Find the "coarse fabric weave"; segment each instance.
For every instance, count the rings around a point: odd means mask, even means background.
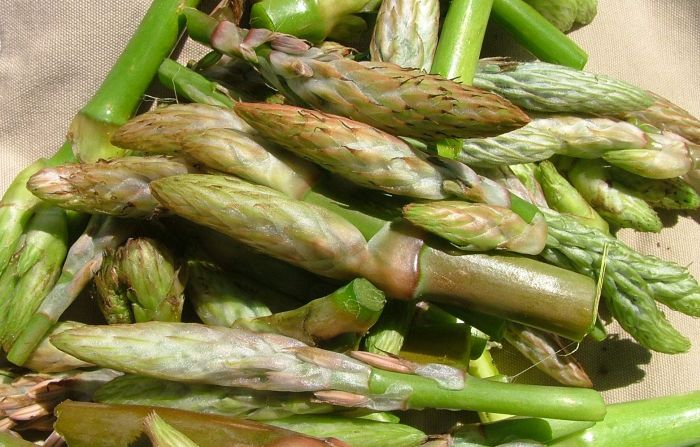
[[[42,2],[27,0],[0,0],[0,103],[0,189],[4,191],[16,173],[37,158],[50,155],[61,145],[71,118],[97,88],[150,4],[149,0],[115,0],[108,2],[85,0]],[[591,55],[587,70],[611,75],[656,92],[700,117],[700,3],[696,0],[600,0],[598,16],[592,25],[575,32],[571,36]],[[575,354],[590,374],[597,389],[602,390],[607,401],[616,402],[700,389],[700,321],[668,311],[670,319],[682,332],[691,337],[694,345],[689,353],[675,356],[652,354],[641,348],[624,335],[617,335],[602,343],[584,342]],[[700,213],[665,215],[666,228],[659,234],[644,234],[627,231],[621,233],[621,238],[640,251],[688,265],[695,276],[700,277]],[[517,375],[528,365],[507,349],[498,356],[509,360],[500,366],[506,374]],[[500,49],[514,45],[499,29],[491,29],[488,53],[498,54]],[[552,382],[533,369],[517,376],[517,382]],[[201,46],[189,44],[179,58],[183,61],[205,52]],[[620,334],[620,329],[612,324],[611,333]]]

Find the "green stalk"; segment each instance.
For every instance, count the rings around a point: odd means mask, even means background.
[[[464,387],[459,390],[450,390],[436,386],[434,379],[381,370],[373,369],[370,379],[369,389],[371,394],[382,394],[393,389],[410,388],[411,392],[405,402],[408,408],[444,408],[518,414],[525,414],[537,417],[553,417],[574,420],[599,420],[606,414],[600,396],[585,389],[562,388],[543,386],[504,383],[467,376]]]
[[[169,54],[179,37],[183,23],[180,17],[181,9],[187,6],[196,7],[200,0],[154,0],[134,34],[98,90],[76,116],[70,126],[69,137],[54,158],[54,162],[69,159],[73,153],[82,161],[90,161],[117,156],[123,153],[109,143],[110,136],[117,127],[125,123],[134,113],[164,58]],[[79,267],[74,261],[72,268],[65,268],[56,286],[44,301],[61,302],[59,306],[44,303],[31,319],[8,355],[8,359],[20,365],[26,360],[64,310],[68,307],[91,277],[94,265]],[[72,282],[73,276],[79,271],[87,275],[85,281]],[[68,252],[69,257],[75,246]]]
[[[493,0],[493,17],[536,57],[542,61],[567,66],[578,69],[583,69],[587,61],[588,55],[570,39],[529,5],[522,0]]]
[[[694,391],[686,394],[647,399],[610,405],[604,420],[587,429],[561,439],[549,445],[561,447],[609,447],[623,445],[639,447],[672,446],[690,446],[700,444],[700,391]]]
[[[250,320],[238,320],[233,326],[260,332],[275,333],[291,337],[313,346],[325,340],[330,340],[344,334],[355,334],[361,337],[378,320],[385,303],[384,294],[367,280],[360,278],[354,280],[327,296],[314,300],[299,308],[267,316],[260,317]]]
[[[66,212],[59,208],[43,205],[36,212],[28,225],[23,239],[8,268],[0,278],[0,290],[10,298],[0,302],[0,340],[5,351],[9,350],[43,299],[49,292],[60,275],[62,264],[68,250],[68,229]]]
[[[179,38],[184,23],[181,17],[181,10],[185,7],[196,7],[200,0],[154,0],[134,34],[96,93],[80,111],[71,127],[73,133],[75,128],[80,129],[80,133],[72,135],[73,150],[81,161],[87,162],[114,157],[112,152],[94,149],[95,139],[104,143],[106,147],[113,149],[109,142],[109,137],[116,128],[124,123],[134,114],[142,100],[142,96],[149,86],[163,61],[170,53]]]
[[[342,447],[341,443],[330,440],[322,440],[305,436],[288,430],[250,421],[246,421],[224,416],[191,412],[173,409],[128,405],[111,405],[66,401],[56,408],[57,421],[55,427],[56,431],[63,436],[71,447],[90,447],[98,445],[105,447],[121,447],[131,444],[143,434],[143,421],[153,411],[157,411],[160,417],[201,447],[243,447],[301,445],[311,447]]]
[[[6,358],[17,365],[23,365],[32,353],[63,313],[78,296],[91,279],[101,263],[104,250],[115,248],[125,241],[133,229],[133,224],[110,217],[94,216],[83,234],[73,245],[69,250],[60,276],[55,286],[43,300],[41,304],[28,322],[8,353]]]
[[[46,166],[46,160],[40,159],[20,172],[11,184],[3,196],[0,211],[0,246],[0,276],[7,269],[18,243],[37,207],[42,202],[26,188],[26,183],[31,176]],[[0,302],[7,299],[4,292]]]
[[[605,233],[609,233],[609,225],[582,196],[577,189],[568,182],[557,170],[553,163],[549,161],[542,161],[536,169],[536,176],[548,205],[556,211],[570,215],[583,224],[596,228]]]
[[[484,36],[494,0],[452,0],[445,19],[432,66],[431,72],[450,79],[456,79],[464,84],[471,85],[477,68]]]
[[[165,58],[158,69],[158,77],[161,83],[172,90],[178,95],[192,102],[212,105],[229,108],[233,106],[233,100],[221,91],[221,87],[217,83],[210,81],[203,76],[171,59]]]

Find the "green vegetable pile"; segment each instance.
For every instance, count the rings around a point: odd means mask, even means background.
[[[20,173],[3,196],[0,211],[0,345],[12,367],[0,370],[0,445],[33,445],[16,434],[52,432],[43,445],[98,446],[142,445],[148,439],[154,446],[493,446],[502,444],[576,446],[663,446],[700,444],[700,392],[607,406],[567,347],[586,338],[605,339],[605,310],[644,348],[673,355],[689,351],[691,342],[666,319],[661,307],[700,317],[700,286],[685,267],[635,251],[614,236],[619,228],[658,233],[663,227],[658,211],[700,209],[700,195],[683,178],[700,170],[700,121],[667,100],[620,80],[583,71],[588,55],[564,33],[593,21],[596,0],[270,0],[221,3],[210,15],[197,9],[198,0],[154,0],[142,23],[98,91],[73,119],[67,141],[52,158],[38,161]],[[515,384],[499,373],[489,349],[506,342],[564,387]],[[478,59],[490,19],[507,29],[538,60]],[[428,434],[399,420],[403,410],[464,410],[464,422],[447,433]],[[134,116],[151,81],[156,78],[182,101]],[[211,48],[208,55],[185,66],[168,57],[184,29],[188,37]],[[103,326],[63,320],[64,313],[83,292],[93,298],[82,312],[103,319]]]

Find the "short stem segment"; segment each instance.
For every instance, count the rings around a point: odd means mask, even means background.
[[[158,76],[161,83],[165,86],[173,90],[178,95],[192,102],[212,105],[229,108],[233,106],[234,101],[219,90],[218,84],[207,79],[198,73],[182,65],[171,59],[166,58],[162,63],[158,69]]]
[[[593,390],[545,386],[510,384],[468,377],[462,390],[449,390],[438,387],[433,379],[374,369],[370,381],[370,393],[381,394],[392,388],[396,389],[398,384],[412,389],[406,401],[407,408],[434,408],[472,410],[514,414],[518,415],[573,420],[601,420],[605,414],[605,405],[599,394]]]
[[[534,55],[542,61],[563,65],[578,69],[582,69],[587,63],[587,54],[574,42],[543,17],[532,7],[522,0],[493,0],[493,17],[505,28],[524,46]]]
[[[450,79],[456,79],[465,84],[471,85],[474,74],[476,70],[488,21],[491,11],[493,0],[452,0],[442,30],[431,71]]]

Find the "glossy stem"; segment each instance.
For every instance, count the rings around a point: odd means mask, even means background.
[[[471,85],[474,74],[478,65],[482,44],[494,0],[453,0],[450,4],[442,29],[431,71],[449,79],[456,79],[464,84]]]
[[[605,414],[605,405],[600,395],[594,390],[559,387],[502,383],[468,376],[462,389],[458,390],[450,390],[439,387],[433,379],[417,376],[374,369],[370,379],[370,393],[381,394],[392,389],[399,389],[399,385],[411,390],[405,402],[408,408],[434,408],[482,411],[528,416],[564,419],[601,421]]]
[[[542,16],[531,6],[523,0],[493,0],[493,18],[515,37],[514,38],[539,59],[543,61],[579,69],[583,69],[586,64],[588,56],[579,46]]]

